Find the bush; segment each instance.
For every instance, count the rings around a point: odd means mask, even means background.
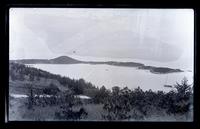
[[[119,87],[113,87],[112,90],[112,94],[108,99],[106,103],[104,104],[103,109],[107,111],[107,114],[102,115],[103,118],[107,120],[119,120],[130,119],[131,117],[130,110],[131,112],[130,95],[131,94],[127,94],[126,91],[128,89],[122,89],[121,91]]]
[[[59,88],[52,83],[48,86],[50,87],[48,87],[44,89],[43,88],[43,93],[46,94],[51,95],[55,95],[59,93],[57,92],[60,92]]]
[[[105,86],[102,86],[98,91],[94,97],[93,102],[97,104],[104,103],[108,100],[109,95],[111,94],[110,91],[105,88]]]
[[[77,103],[76,104],[76,100],[73,95],[74,94],[66,94],[63,96],[65,101],[60,107],[59,111],[57,112],[55,112],[55,119],[64,120],[77,120],[87,117],[88,114],[87,113],[84,108],[80,108],[80,110],[78,111],[74,111],[73,109],[73,105],[74,107]]]
[[[187,80],[185,77],[180,84],[176,82],[175,89],[170,91],[171,92],[165,93],[163,91],[153,92],[152,90],[146,91],[145,92],[139,87],[135,89],[132,91],[127,88],[120,89],[119,87],[114,87],[112,88],[112,92],[109,96],[107,100],[104,104],[103,108],[107,113],[103,115],[102,115],[104,119],[109,120],[119,120],[138,119],[144,119],[144,117],[148,117],[152,115],[155,111],[161,111],[165,112],[169,114],[181,114],[179,115],[187,114],[190,110],[190,108],[192,104],[192,96],[193,96],[192,92],[191,85],[188,85]]]
[[[33,107],[35,103],[35,100],[32,87],[30,87],[28,98],[27,108],[30,110],[33,110]]]

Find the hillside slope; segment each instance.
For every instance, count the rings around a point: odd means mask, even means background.
[[[72,92],[75,94],[84,94],[89,95],[88,90],[92,91],[96,91],[97,89],[95,86],[90,83],[85,82],[83,79],[75,80],[65,77],[63,77],[59,75],[52,74],[48,72],[35,68],[31,67],[21,64],[11,62],[9,66],[9,91],[10,93],[27,94],[30,88],[34,89],[36,93],[37,92],[39,95],[45,88],[49,88],[51,89],[52,87],[57,89],[61,92],[67,91]]]
[[[14,60],[10,60],[10,62],[13,62],[25,64],[68,64],[81,63],[81,61],[79,61],[70,57],[66,56],[61,56],[56,58],[50,59],[28,59]]]

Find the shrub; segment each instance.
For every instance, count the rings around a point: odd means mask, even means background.
[[[75,111],[73,110],[73,106],[77,105],[76,104],[75,98],[74,98],[73,94],[66,94],[62,97],[64,97],[65,103],[63,103],[60,107],[59,111],[57,112],[55,112],[55,119],[64,120],[78,120],[84,118],[88,115],[84,108],[80,108],[80,110],[79,111]]]
[[[120,88],[118,87],[113,87],[112,90],[112,94],[108,99],[106,103],[104,104],[103,109],[107,111],[107,114],[103,114],[102,117],[107,120],[119,120],[130,119],[131,117],[130,110],[131,112],[130,95],[128,94],[126,94],[125,89],[120,90]]]
[[[98,91],[94,97],[93,102],[97,104],[103,103],[106,102],[110,94],[110,91],[105,88],[105,86],[102,86]]]
[[[43,93],[46,94],[51,95],[55,95],[59,93],[57,92],[60,92],[59,88],[55,85],[52,83],[48,86],[50,87],[48,87],[44,89],[43,88]]]
[[[32,110],[35,103],[35,101],[32,87],[31,86],[29,92],[30,92],[28,96],[28,100],[27,107],[29,110]]]

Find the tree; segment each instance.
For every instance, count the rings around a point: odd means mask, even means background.
[[[75,80],[71,83],[69,85],[71,89],[72,90],[73,90],[75,94],[80,95],[78,94],[83,94],[85,86],[85,81],[82,79],[78,79],[80,80]]]
[[[58,87],[52,83],[50,83],[49,87],[44,88],[43,91],[44,94],[53,95],[55,95],[60,91]]]
[[[132,107],[133,107],[139,111],[144,115],[146,115],[148,108],[145,107],[149,106],[146,104],[148,104],[146,98],[147,98],[144,91],[139,87],[135,89],[134,90],[131,94],[131,99],[130,99]]]
[[[176,112],[179,113],[183,114],[184,113],[188,112],[191,105],[191,99],[190,99],[192,96],[192,90],[191,85],[188,84],[188,80],[185,78],[184,77],[181,83],[181,84],[176,83],[178,84],[175,85],[176,91],[177,89],[177,94],[175,100],[176,103],[175,104]]]
[[[192,104],[192,90],[191,85],[188,84],[188,80],[186,78],[183,78],[182,82],[181,80],[181,84],[177,83],[174,86],[176,90],[175,92],[171,92],[173,91],[169,92],[174,94],[170,94],[168,101],[170,106],[168,110],[168,113],[176,113],[183,114],[189,112],[191,104]]]
[[[176,84],[174,87],[175,87],[178,93],[178,94],[182,95],[183,98],[185,95],[191,95],[192,91],[191,85],[188,84],[188,82],[187,78],[184,77],[182,81],[181,80],[181,84],[177,83]]]
[[[112,86],[112,91],[113,95],[118,95],[120,91],[120,87],[116,86],[114,86],[113,88]]]
[[[97,103],[102,103],[106,102],[108,98],[110,93],[109,90],[106,89],[105,86],[102,86],[96,94],[94,98],[94,102]]]
[[[30,86],[28,100],[28,108],[29,110],[33,110],[33,106],[35,102],[34,100],[34,96],[32,86]]]
[[[130,112],[132,107],[131,108],[130,99],[130,94],[126,92],[130,90],[126,89],[122,89],[121,91],[119,87],[113,87],[112,90],[112,94],[105,103],[103,107],[104,110],[107,111],[107,114],[103,114],[102,117],[107,120],[123,120],[130,119],[131,117],[131,116]]]
[[[82,108],[81,107],[79,111],[75,111],[73,110],[73,106],[75,106],[76,102],[73,94],[65,92],[65,94],[60,98],[63,99],[64,99],[64,103],[60,106],[60,110],[57,112],[55,112],[55,117],[56,119],[67,120],[77,120],[83,118],[85,118],[87,115],[87,113],[83,107]]]

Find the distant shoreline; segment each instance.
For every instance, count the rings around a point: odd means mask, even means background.
[[[18,63],[27,64],[92,64],[94,65],[105,64],[113,66],[128,67],[135,67],[142,70],[149,70],[151,73],[156,74],[165,74],[179,72],[184,72],[183,70],[179,69],[174,69],[166,67],[159,67],[151,66],[147,66],[141,63],[133,62],[126,62],[108,61],[83,61],[77,60],[67,56],[62,56],[52,59],[27,59],[15,60],[11,60],[9,61]]]

